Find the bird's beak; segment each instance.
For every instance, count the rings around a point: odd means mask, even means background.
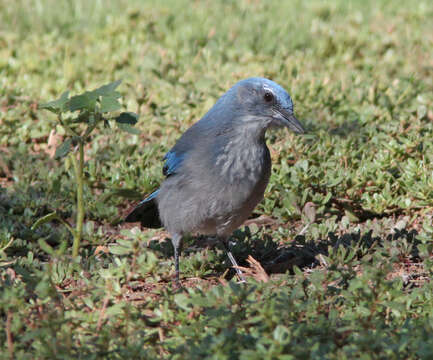
[[[282,109],[275,110],[274,113],[273,119],[277,121],[279,125],[285,126],[286,127],[290,129],[296,133],[301,134],[305,133],[305,130],[302,125],[299,121],[290,110],[280,108]]]

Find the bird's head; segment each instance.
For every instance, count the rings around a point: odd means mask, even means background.
[[[238,82],[232,89],[235,91],[229,96],[235,96],[244,121],[254,123],[264,128],[273,127],[286,127],[297,133],[304,133],[305,131],[302,125],[293,114],[293,103],[289,94],[278,84],[268,79],[262,78],[249,78]]]

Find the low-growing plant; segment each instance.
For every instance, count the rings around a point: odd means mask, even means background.
[[[149,1],[131,0],[93,1],[17,0],[0,3],[0,359],[357,359],[433,359],[433,125],[432,28],[433,1],[330,0],[188,2],[184,0]],[[271,279],[262,283],[252,267],[247,285],[228,281],[234,272],[223,250],[211,238],[192,236],[184,245],[182,268],[184,292],[175,292],[170,285],[173,272],[172,248],[163,230],[119,225],[120,215],[130,201],[154,190],[163,179],[161,159],[185,130],[198,120],[235,81],[252,76],[266,76],[282,84],[293,96],[296,114],[310,130],[303,138],[279,131],[267,134],[273,162],[271,179],[264,199],[247,225],[234,232],[233,254],[243,267],[249,254],[260,263]],[[79,164],[79,143],[73,139],[68,154],[58,160],[47,157],[47,136],[55,125],[62,142],[74,136],[65,135],[54,114],[35,109],[34,99],[54,99],[70,87],[71,94],[65,103],[94,84],[106,84],[108,78],[130,80],[130,86],[120,87],[123,99],[120,111],[103,113],[114,130],[98,124],[84,144],[84,190],[85,213],[79,257],[71,258],[72,235],[56,218],[34,231],[29,230],[38,218],[55,210],[75,231],[76,191],[72,152]],[[142,130],[140,137],[118,131],[114,117],[127,109],[146,114],[134,127]],[[60,118],[81,135],[89,124],[72,122],[80,115],[78,111],[63,111]]]
[[[137,123],[138,115],[131,112],[118,112],[122,107],[119,101],[121,94],[115,90],[122,80],[117,81],[104,85],[92,91],[86,91],[81,94],[69,97],[69,91],[65,92],[56,100],[41,104],[37,108],[47,110],[56,114],[58,123],[62,126],[65,131],[66,137],[62,144],[56,148],[55,158],[63,159],[68,155],[73,166],[76,188],[76,222],[74,228],[55,211],[48,214],[38,219],[32,227],[33,230],[40,225],[52,220],[57,220],[66,226],[73,236],[72,257],[78,256],[82,234],[85,214],[84,197],[84,144],[91,142],[91,133],[100,123],[109,128],[110,120],[114,121],[118,128],[136,135],[140,132],[132,126]],[[51,252],[47,243],[41,238],[41,247]]]

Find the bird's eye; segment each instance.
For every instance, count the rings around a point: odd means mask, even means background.
[[[265,92],[264,96],[264,100],[267,102],[272,102],[274,100],[274,96],[271,92],[267,91],[268,92]]]

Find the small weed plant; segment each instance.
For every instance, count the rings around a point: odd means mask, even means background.
[[[84,194],[84,145],[92,140],[91,134],[98,125],[102,124],[106,127],[110,127],[110,121],[113,120],[119,129],[135,134],[140,132],[132,126],[137,123],[138,115],[131,112],[125,112],[115,115],[122,107],[119,101],[121,95],[116,90],[122,80],[118,80],[100,87],[92,91],[87,91],[81,94],[69,97],[69,91],[64,92],[58,99],[40,105],[38,109],[44,109],[56,113],[58,122],[65,130],[66,138],[62,144],[57,147],[55,154],[56,159],[63,159],[68,155],[73,165],[76,188],[76,222],[74,228],[55,211],[48,214],[38,219],[32,227],[33,230],[40,225],[52,220],[57,220],[66,226],[73,236],[72,257],[78,257],[85,215]],[[50,253],[54,252],[44,240],[40,238],[41,247]]]

